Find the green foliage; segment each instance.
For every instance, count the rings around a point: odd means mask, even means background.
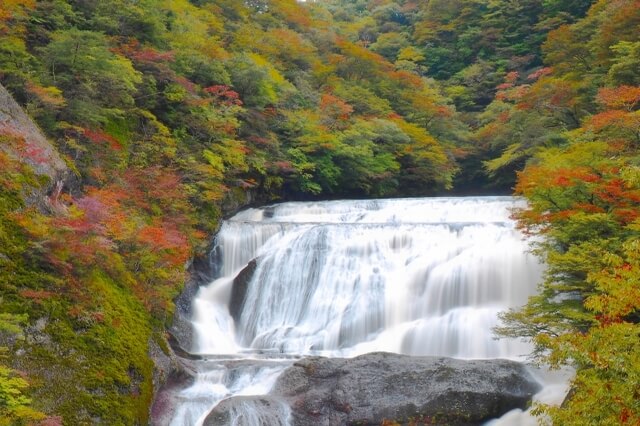
[[[543,77],[527,88],[510,87],[506,89],[519,98],[506,93],[504,98],[514,100],[521,105],[520,112],[530,116],[529,108],[549,110],[561,121],[565,111],[581,107],[592,114],[576,114],[572,131],[560,130],[564,141],[559,147],[539,142],[526,155],[532,157],[519,176],[516,190],[529,199],[530,207],[518,213],[521,225],[528,232],[543,237],[537,240],[536,249],[549,266],[539,295],[532,297],[524,308],[504,314],[504,326],[497,329],[501,335],[528,336],[535,342],[537,359],[555,366],[570,364],[577,368],[570,399],[560,407],[537,406],[537,412],[549,415],[555,424],[636,424],[640,419],[638,400],[640,311],[638,244],[640,234],[640,182],[637,178],[638,163],[637,136],[633,131],[639,92],[634,86],[600,87],[605,82],[626,82],[626,67],[614,68],[629,60],[626,53],[634,49],[634,42],[623,41],[628,35],[625,27],[616,24],[605,37],[601,27],[612,25],[605,17],[630,11],[631,2],[621,2],[614,5],[600,2],[590,10],[588,17],[572,26],[557,30],[545,45],[555,69],[553,77]],[[575,55],[581,55],[586,60],[576,67],[559,47],[559,43],[576,38],[587,44],[569,46]],[[539,92],[544,93],[551,82],[555,88],[546,105],[540,102]],[[506,122],[509,126],[518,113],[511,112]],[[602,67],[594,71],[591,61],[598,61]],[[635,16],[625,15],[627,20],[640,19],[636,10]],[[603,45],[612,47],[603,57]],[[573,89],[565,92],[557,89],[563,86]]]
[[[68,105],[67,114],[84,124],[94,125],[103,124],[110,118],[121,117],[125,114],[124,109],[134,104],[133,94],[136,90],[136,84],[141,83],[140,73],[135,70],[129,60],[115,54],[110,50],[107,38],[101,33],[73,28],[51,33],[51,41],[42,51],[42,60],[48,72],[48,81],[60,88],[65,95]]]
[[[536,345],[535,358],[552,366],[572,365],[577,369],[569,397],[560,408],[538,404],[535,411],[546,416],[555,424],[579,425],[584,424],[637,424],[640,420],[640,407],[638,403],[640,322],[640,269],[638,263],[638,243],[640,236],[640,183],[637,177],[638,164],[637,104],[640,98],[637,77],[636,50],[639,34],[628,32],[640,19],[636,4],[632,1],[611,2],[599,1],[593,5],[585,18],[551,31],[543,47],[546,63],[551,66],[531,73],[524,82],[516,74],[507,74],[496,99],[480,117],[489,119],[477,133],[479,139],[504,150],[501,155],[485,163],[493,174],[511,165],[525,166],[518,176],[516,191],[527,198],[530,207],[517,213],[522,229],[536,236],[535,251],[546,261],[548,268],[538,295],[531,297],[525,307],[503,314],[503,325],[496,330],[500,335],[529,337]],[[559,3],[545,2],[546,7],[557,8]],[[565,5],[570,8],[582,6],[578,2]]]
[[[31,407],[32,401],[27,395],[29,384],[18,372],[4,365],[6,361],[8,348],[4,346],[0,346],[0,425],[6,425],[25,424],[30,422],[44,419],[45,415],[35,410]],[[22,329],[27,320],[27,316],[23,314],[0,313],[0,342],[18,337],[22,337]]]
[[[43,413],[37,411],[30,408],[31,400],[23,393],[28,386],[27,382],[10,369],[0,365],[0,425],[14,425],[29,424],[35,421],[42,420],[46,417]]]
[[[230,73],[233,86],[238,92],[246,105],[250,107],[264,107],[271,104],[275,104],[278,100],[279,85],[284,82],[282,78],[273,68],[272,69],[264,59],[256,55],[250,55],[244,54],[232,59],[229,64]]]
[[[404,48],[408,47],[408,41],[405,35],[391,32],[382,34],[378,37],[377,41],[371,45],[371,49],[383,56],[390,61],[393,62],[398,58],[400,51]]]
[[[621,85],[627,85],[636,86],[640,85],[640,77],[637,71],[640,66],[640,42],[621,41],[613,45],[609,48],[614,52],[613,63],[607,73],[607,83],[612,86]]]

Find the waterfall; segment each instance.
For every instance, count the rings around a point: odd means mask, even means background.
[[[309,354],[348,357],[375,351],[385,351],[413,355],[438,355],[462,358],[519,358],[531,351],[528,345],[514,340],[494,340],[492,333],[499,312],[522,304],[535,292],[543,267],[531,253],[510,216],[513,208],[524,207],[524,201],[511,197],[469,197],[378,200],[360,201],[292,202],[244,211],[224,222],[216,238],[219,277],[199,291],[193,303],[194,352],[213,359],[203,365],[194,385],[183,391],[185,402],[171,424],[178,425],[201,424],[209,411],[220,401],[232,395],[257,395],[267,393],[281,371],[292,362],[291,358]],[[228,310],[234,278],[254,259],[255,264],[236,322]],[[244,402],[234,409],[241,412],[234,423],[250,425],[257,414],[243,409]],[[249,364],[237,365],[239,359]]]

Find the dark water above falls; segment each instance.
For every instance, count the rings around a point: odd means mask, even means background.
[[[219,278],[200,290],[193,303],[196,344],[192,351],[207,356],[194,385],[181,392],[182,402],[171,425],[201,425],[209,411],[222,400],[234,395],[259,395],[268,393],[281,371],[296,357],[309,354],[348,357],[375,351],[384,351],[412,355],[438,355],[462,358],[504,358],[519,359],[531,350],[527,345],[518,341],[494,339],[491,330],[496,324],[498,312],[524,303],[535,290],[543,269],[510,219],[511,209],[524,206],[523,201],[509,197],[467,197],[297,203],[288,203],[243,211],[224,223],[216,239],[219,258]],[[263,418],[266,414],[247,403],[233,408],[232,425],[287,425],[291,416],[286,406]],[[233,279],[253,259],[257,260],[238,322],[233,321],[229,308]]]

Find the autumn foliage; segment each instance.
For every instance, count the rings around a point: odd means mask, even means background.
[[[538,405],[536,413],[549,415],[554,424],[572,425],[593,424],[637,424],[640,420],[638,397],[640,334],[640,271],[638,264],[640,233],[639,103],[640,91],[637,78],[622,72],[630,58],[616,56],[619,49],[637,42],[637,34],[631,35],[623,24],[612,20],[614,16],[627,22],[636,22],[640,19],[637,1],[596,2],[583,21],[561,27],[550,34],[545,47],[550,68],[536,77],[535,82],[503,87],[499,93],[507,117],[492,121],[493,134],[506,133],[518,127],[529,136],[539,133],[529,126],[546,126],[543,138],[522,140],[506,148],[499,159],[487,162],[488,167],[498,170],[520,155],[525,167],[519,172],[515,191],[529,200],[529,207],[515,214],[525,233],[536,236],[535,249],[547,263],[548,269],[539,295],[532,297],[524,307],[504,314],[505,325],[498,330],[504,335],[530,337],[535,344],[537,359],[555,366],[569,364],[577,368],[571,392],[561,407]]]

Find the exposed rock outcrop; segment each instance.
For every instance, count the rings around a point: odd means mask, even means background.
[[[171,363],[170,367],[167,371],[166,376],[162,378],[162,387],[156,390],[154,400],[150,410],[150,416],[151,424],[156,425],[166,425],[170,424],[171,420],[175,415],[175,411],[182,401],[180,397],[180,392],[184,389],[190,387],[194,382],[196,374],[196,366],[189,360],[178,358],[176,363]],[[156,369],[161,368],[156,362]]]
[[[70,174],[67,166],[54,147],[38,127],[4,87],[0,85],[0,149],[10,156],[31,166],[36,174],[46,176],[50,179],[43,191],[35,191],[31,194],[25,194],[27,202],[37,204],[46,203],[43,199],[45,193],[53,191],[60,191],[64,181]]]
[[[380,425],[384,419],[408,425],[411,420],[421,420],[428,424],[475,425],[497,417],[515,408],[525,408],[540,386],[521,363],[505,360],[461,360],[438,357],[414,357],[385,353],[372,353],[351,359],[307,358],[297,362],[280,376],[270,396],[287,400],[292,410],[293,426],[314,426],[354,424],[363,425]]]

